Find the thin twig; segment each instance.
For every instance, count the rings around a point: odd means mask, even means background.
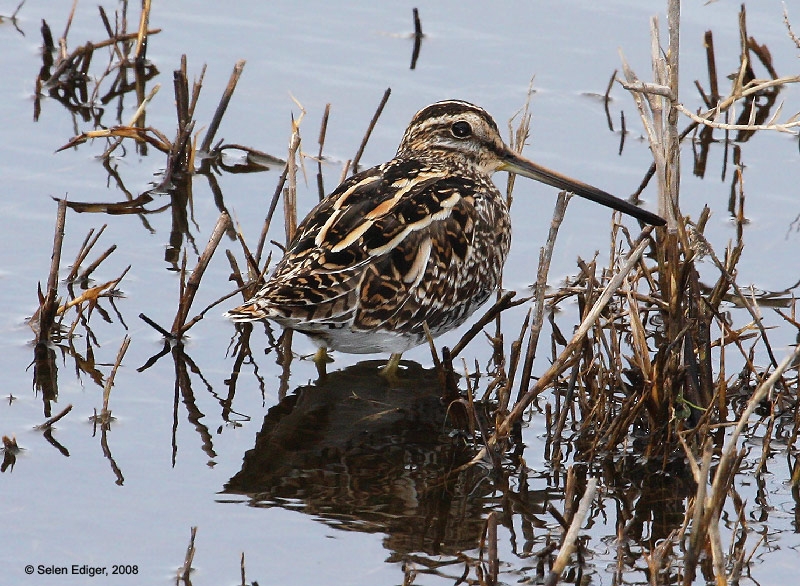
[[[492,306],[461,338],[451,351],[451,357],[456,358],[472,339],[488,324],[498,315],[507,309],[518,305],[528,300],[528,297],[512,302],[513,297],[516,295],[516,291],[507,291],[500,296]]]
[[[94,228],[90,229],[78,253],[69,273],[66,278],[67,283],[73,281],[76,277],[81,264],[95,244],[108,225],[104,224],[95,235],[94,232]]]
[[[103,253],[92,263],[84,270],[78,278],[80,280],[88,279],[88,278],[98,267],[106,258],[116,250],[117,245],[115,244],[110,247]]]
[[[114,383],[115,376],[131,342],[131,338],[127,334],[124,338],[111,371],[104,386],[103,393],[103,404],[101,416],[105,421],[109,414],[108,405],[111,389]]]
[[[171,333],[176,337],[180,338],[188,329],[186,322],[190,308],[200,284],[203,275],[207,266],[223,235],[230,225],[230,217],[225,211],[220,215],[206,247],[201,255],[195,268],[192,272],[180,300],[179,308],[172,326]]]
[[[140,23],[137,35],[137,42],[135,54],[135,61],[138,67],[143,67],[145,58],[146,58],[147,38],[147,27],[149,22],[149,18],[151,5],[151,0],[142,0],[142,10],[140,19]]]
[[[517,401],[519,401],[524,391],[529,386],[539,337],[544,322],[544,302],[550,265],[557,235],[564,218],[571,195],[563,191],[559,193],[551,222],[546,245],[541,249],[537,274],[537,279],[534,289],[535,308],[534,315],[530,328],[530,335],[523,365]]]
[[[245,65],[246,61],[242,59],[236,63],[225,90],[216,109],[213,117],[199,149],[201,153],[207,153],[215,136],[229,103]]]
[[[40,301],[40,306],[38,312],[38,323],[37,344],[49,340],[53,324],[53,320],[57,310],[57,299],[58,277],[64,237],[67,203],[65,199],[59,199],[58,203],[56,224],[52,251],[50,273],[49,271],[46,293]]]
[[[780,124],[776,123],[768,124],[755,124],[751,123],[745,124],[734,124],[719,122],[709,119],[705,116],[696,114],[686,108],[681,104],[676,104],[676,108],[685,115],[695,122],[712,128],[733,131],[752,131],[767,130],[788,133],[797,136],[800,132],[791,130],[800,126],[800,120],[794,120]],[[755,112],[754,108],[750,111]]]
[[[72,404],[68,404],[61,412],[45,421],[45,422],[34,427],[39,430],[46,430],[52,427],[52,425],[61,419],[71,411],[73,407]]]
[[[179,586],[181,581],[185,584],[190,584],[190,574],[192,570],[192,565],[195,552],[195,539],[197,531],[197,526],[192,526],[190,540],[185,556],[183,566],[178,570],[178,574],[176,578],[176,586]]]
[[[554,586],[560,581],[560,577],[570,558],[576,547],[576,543],[580,529],[588,513],[596,492],[597,484],[597,479],[593,477],[587,481],[587,485],[576,512],[574,514],[568,530],[565,535],[558,555],[545,581],[545,586]]]
[[[356,154],[352,161],[351,167],[354,174],[358,172],[358,164],[373,130],[391,94],[391,88],[387,88],[371,120]]]

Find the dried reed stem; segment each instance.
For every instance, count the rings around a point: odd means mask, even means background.
[[[126,335],[124,338],[111,371],[104,386],[103,393],[103,405],[100,417],[103,425],[107,425],[110,416],[110,412],[108,408],[108,404],[111,390],[118,369],[126,353],[131,341],[130,337]]]
[[[61,419],[71,411],[73,407],[72,404],[68,404],[61,412],[54,416],[48,419],[41,424],[35,426],[35,429],[40,430],[46,430],[52,427],[55,423]]]
[[[142,9],[139,27],[136,38],[137,40],[135,55],[135,61],[138,67],[142,67],[146,58],[147,40],[147,30],[151,6],[151,0],[142,0]]]
[[[88,278],[99,266],[102,262],[116,250],[117,246],[116,244],[111,246],[103,253],[80,274],[79,280],[89,279]]]
[[[287,179],[289,171],[289,163],[287,161],[277,183],[270,202],[256,249],[254,256],[257,271],[260,263],[272,219],[276,209],[279,200]],[[293,156],[290,148],[290,157]]]
[[[596,493],[597,485],[597,479],[593,477],[587,480],[587,485],[578,507],[573,516],[568,530],[565,535],[558,555],[545,581],[545,586],[554,586],[560,581],[560,577],[566,566],[572,554],[576,549],[576,543],[580,529],[589,511],[592,502]]]
[[[784,3],[783,16],[783,20],[785,25],[787,29],[787,33],[798,49],[800,50],[800,39],[794,32],[790,23],[789,18],[788,11]]]
[[[778,123],[774,121],[779,114],[781,109],[778,109],[770,120],[765,124],[756,124],[751,121],[746,124],[733,124],[720,122],[707,118],[719,112],[717,109],[713,109],[704,115],[699,115],[689,110],[679,103],[675,107],[682,113],[692,120],[707,127],[729,131],[754,131],[765,130],[782,132],[797,136],[800,132],[791,130],[800,126],[800,121],[793,117],[785,123]],[[796,82],[800,81],[800,76],[790,78],[781,78],[789,82]],[[751,115],[755,115],[756,109],[752,107]]]
[[[206,247],[199,259],[186,284],[185,289],[181,294],[178,311],[171,329],[171,334],[179,339],[187,330],[186,319],[206,268],[223,235],[230,225],[230,216],[224,211],[220,215]]]
[[[104,224],[95,235],[94,232],[94,228],[90,229],[78,253],[69,273],[66,278],[66,281],[70,282],[74,280],[76,277],[81,264],[106,228],[108,224]]]
[[[474,337],[478,335],[483,328],[505,310],[523,303],[529,299],[527,297],[516,301],[512,301],[517,292],[514,291],[505,291],[500,297],[484,315],[474,324],[470,328],[462,337],[450,352],[451,357],[455,358],[459,355]]]
[[[321,164],[323,156],[323,149],[326,137],[328,123],[330,111],[331,103],[326,103],[325,109],[323,115],[320,126],[320,132],[318,138],[319,149],[317,156]]]
[[[358,166],[362,155],[373,130],[391,94],[391,88],[387,88],[369,124],[355,157],[353,158],[351,168],[354,174],[358,172]]]
[[[180,586],[181,581],[185,584],[191,584],[190,575],[192,568],[193,559],[195,554],[195,539],[198,527],[194,526],[191,529],[190,541],[185,555],[184,562],[181,568],[179,568],[176,578],[176,586]]]
[[[46,293],[40,300],[40,306],[38,312],[38,324],[37,343],[47,342],[52,334],[53,320],[57,310],[57,302],[58,276],[64,239],[67,203],[65,199],[59,199],[58,203],[56,224],[52,251],[50,273],[49,271]]]
[[[219,126],[229,104],[233,93],[244,68],[246,61],[242,59],[236,63],[225,90],[218,104],[210,124],[199,149],[201,153],[208,153]]]
[[[414,43],[410,67],[411,71],[415,69],[418,60],[421,47],[421,42],[425,35],[423,33],[418,8],[414,7],[413,9],[414,31],[413,35]]]
[[[571,195],[563,191],[559,193],[551,222],[546,244],[540,251],[537,279],[534,289],[535,308],[533,320],[530,327],[530,335],[526,351],[517,398],[517,403],[530,383],[537,346],[544,319],[544,302],[550,265],[557,235],[564,218]]]
[[[497,522],[497,513],[493,510],[487,517],[487,532],[488,552],[489,584],[496,584],[499,572],[498,545]]]
[[[323,156],[323,149],[325,141],[330,111],[330,103],[327,103],[324,111],[320,126],[320,130],[318,138],[318,144],[319,146],[317,158],[317,181],[319,202],[325,198],[326,194],[324,183],[322,168]]]
[[[298,168],[297,161],[300,150],[301,141],[300,130],[300,125],[306,112],[301,105],[301,112],[300,116],[296,121],[292,118],[292,132],[289,149],[289,155],[287,159],[287,176],[288,184],[283,191],[284,217],[284,222],[286,241],[287,246],[293,239],[298,225],[297,202],[297,172]]]

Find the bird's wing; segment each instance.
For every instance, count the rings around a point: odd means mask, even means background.
[[[351,177],[312,210],[298,228],[297,233],[271,278],[250,302],[228,313],[235,319],[260,319],[266,317],[282,321],[287,325],[317,323],[354,323],[356,328],[369,330],[384,324],[392,325],[416,323],[420,329],[426,308],[450,303],[448,290],[456,286],[453,267],[461,265],[471,252],[475,219],[472,183],[441,169],[430,169],[414,160],[396,160]]]

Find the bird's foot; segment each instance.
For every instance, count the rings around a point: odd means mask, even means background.
[[[395,384],[399,382],[400,378],[398,375],[398,369],[402,354],[400,353],[393,353],[385,365],[380,370],[380,374],[391,384]]]
[[[315,353],[312,359],[314,361],[318,374],[320,378],[325,378],[327,375],[326,367],[328,363],[333,362],[333,358],[329,354],[326,347],[319,347]]]

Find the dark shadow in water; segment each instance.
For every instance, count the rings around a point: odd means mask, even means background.
[[[638,454],[632,454],[621,457],[610,455],[598,463],[602,470],[608,497],[616,501],[619,508],[617,520],[618,532],[627,542],[637,544],[650,553],[658,544],[680,528],[684,520],[688,498],[695,494],[697,487],[688,464],[683,458],[676,458],[666,462],[651,460],[643,463]]]
[[[58,393],[58,367],[56,361],[56,351],[45,342],[39,342],[34,346],[33,377],[33,387],[36,392],[41,393],[42,400],[44,405],[44,416],[49,418],[52,414],[52,403],[57,401]]]
[[[152,367],[162,358],[167,355],[172,356],[175,376],[173,402],[172,455],[172,465],[176,465],[178,448],[177,439],[177,433],[179,422],[179,405],[181,401],[186,409],[187,419],[197,432],[201,441],[201,448],[212,464],[217,455],[213,443],[213,434],[207,425],[202,421],[206,416],[200,409],[193,383],[193,379],[199,381],[200,386],[219,401],[223,410],[223,418],[226,422],[238,425],[237,421],[229,419],[232,415],[241,415],[232,410],[231,405],[233,397],[221,397],[213,391],[213,386],[203,374],[200,368],[187,353],[182,343],[167,339],[160,351],[148,359],[146,363],[136,370],[142,372]]]
[[[396,557],[419,552],[429,555],[457,555],[474,548],[481,538],[488,505],[481,497],[493,489],[481,466],[460,467],[469,461],[474,452],[459,433],[451,433],[447,423],[447,409],[439,397],[441,391],[436,373],[413,363],[406,363],[401,385],[391,386],[377,372],[383,361],[369,361],[331,373],[322,381],[300,387],[268,411],[253,449],[246,452],[241,470],[224,486],[224,494],[247,496],[252,507],[281,507],[303,511],[338,529],[385,533],[385,545]]]

